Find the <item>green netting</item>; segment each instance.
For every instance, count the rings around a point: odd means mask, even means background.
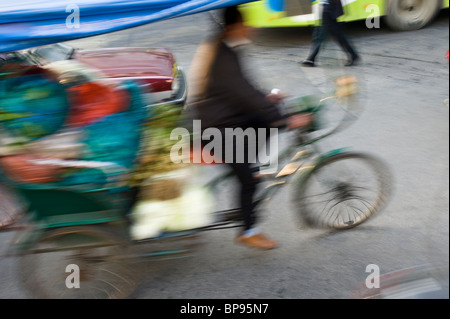
[[[22,138],[26,140],[32,140],[55,133],[63,127],[69,105],[64,87],[55,82],[51,81],[40,75],[29,75],[24,76],[0,80],[0,123],[12,136]]]

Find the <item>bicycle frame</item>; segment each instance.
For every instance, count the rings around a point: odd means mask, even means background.
[[[348,148],[341,148],[322,153],[316,143],[319,139],[304,142],[304,136],[300,134],[297,138],[297,143],[288,146],[278,154],[279,162],[287,162],[278,170],[274,173],[269,175],[272,177],[265,181],[271,181],[269,185],[265,186],[261,193],[254,201],[255,208],[263,203],[271,200],[283,187],[289,183],[292,178],[298,178],[299,183],[303,183],[308,175],[319,163],[332,156],[345,152]],[[230,214],[232,217],[202,228],[202,230],[210,230],[239,227],[241,225],[236,225],[228,226],[229,224],[239,220],[240,216],[238,207],[234,209],[224,210],[214,212],[217,216]],[[210,188],[214,189],[224,182],[234,177],[234,172],[226,172],[215,179],[206,185]]]
[[[310,132],[321,129],[321,125],[320,120],[316,121],[320,113],[325,109],[327,101],[345,97],[350,98],[347,102],[351,101],[351,98],[354,92],[348,93],[339,92],[339,88],[354,84],[356,80],[351,77],[343,76],[335,80],[337,85],[337,91],[330,95],[316,101],[317,104],[309,105],[301,109],[290,113],[291,115],[303,113],[310,113],[314,114],[314,118],[313,123],[309,129],[298,130],[295,142],[288,146],[278,154],[278,162],[288,161],[274,174],[272,174],[271,183],[265,187],[260,195],[254,200],[255,208],[262,203],[268,201],[295,176],[300,185],[304,183],[311,172],[317,165],[331,157],[345,152],[348,148],[342,148],[336,149],[326,152],[321,152],[316,143],[340,131],[357,118],[357,116],[348,110],[347,106],[340,106],[336,105],[345,111],[345,117],[332,129],[327,132],[315,137],[307,136]],[[219,222],[213,224],[202,228],[204,230],[238,227],[241,225],[227,226],[227,225],[239,219],[241,215],[238,208],[219,211],[214,213],[218,217]],[[234,176],[233,172],[229,172],[219,176],[206,185],[213,190],[219,185]],[[343,83],[338,83],[339,79],[348,81]],[[295,98],[290,102],[298,103]],[[219,215],[223,215],[226,217],[221,219]],[[302,98],[310,98],[313,96],[300,97]],[[289,101],[287,105],[289,109]]]

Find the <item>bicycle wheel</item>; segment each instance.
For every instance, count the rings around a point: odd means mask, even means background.
[[[20,258],[19,271],[20,278],[26,289],[33,297],[41,299],[114,299],[125,298],[133,292],[138,284],[141,273],[137,267],[137,261],[131,253],[128,241],[112,231],[103,229],[98,226],[75,226],[61,228],[49,231],[39,240]]]
[[[294,202],[301,218],[311,227],[339,229],[345,229],[352,228],[364,222],[385,206],[392,192],[392,177],[388,168],[382,161],[370,155],[355,153],[342,153],[324,159],[308,173],[304,180],[299,179],[294,187],[295,195]]]

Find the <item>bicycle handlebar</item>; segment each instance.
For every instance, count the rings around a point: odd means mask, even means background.
[[[298,131],[305,136],[304,140],[299,146],[309,145],[323,139],[348,127],[358,118],[360,106],[357,95],[359,92],[357,77],[346,75],[334,79],[335,87],[334,91],[328,96],[320,99],[318,96],[314,95],[296,97],[283,101],[288,117],[297,114],[311,113],[313,116],[313,121],[312,125],[306,128],[299,129]],[[330,109],[329,101],[334,99],[334,105],[345,113],[340,120],[328,130],[314,137],[306,137],[308,133],[318,132],[326,129],[324,121],[324,114]]]

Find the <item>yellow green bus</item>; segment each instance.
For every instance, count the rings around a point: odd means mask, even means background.
[[[379,27],[379,21],[382,16],[387,25],[393,29],[405,31],[419,29],[432,22],[435,17],[442,8],[449,8],[449,0],[341,0],[344,7],[345,14],[338,21],[347,22],[361,20],[366,20],[369,27]],[[248,25],[258,28],[307,26],[320,24],[321,0],[261,0],[240,5],[245,20]]]

